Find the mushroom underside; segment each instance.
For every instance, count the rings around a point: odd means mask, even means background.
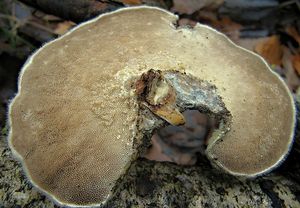
[[[180,125],[185,121],[181,114],[185,109],[195,109],[214,117],[219,124],[210,138],[206,150],[207,156],[215,166],[234,175],[252,176],[266,172],[278,165],[286,155],[292,143],[295,113],[291,97],[286,86],[270,69],[262,59],[250,52],[236,46],[224,36],[212,29],[199,24],[192,28],[175,28],[176,16],[164,10],[148,7],[136,7],[123,9],[97,18],[81,25],[62,37],[47,44],[32,56],[23,67],[19,82],[19,91],[10,106],[10,127],[9,144],[14,153],[22,162],[26,172],[32,183],[59,203],[77,206],[102,204],[107,200],[116,181],[124,174],[131,162],[144,152],[150,144],[150,139],[155,130],[169,123]],[[143,85],[135,85],[142,76],[147,81],[149,73],[158,74],[159,79],[148,90],[149,96],[145,97]]]

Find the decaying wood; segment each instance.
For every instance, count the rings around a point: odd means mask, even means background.
[[[74,1],[70,0],[63,1],[59,0],[19,0],[28,5],[38,9],[47,13],[55,15],[67,20],[71,20],[75,22],[80,22],[91,18],[99,14],[111,11],[116,9],[122,6],[122,4],[111,1],[105,2],[106,1],[88,0],[78,0]]]
[[[103,13],[115,10],[119,8],[127,5],[131,5],[144,4],[156,6],[168,9],[171,5],[171,0],[156,0],[158,1],[150,0],[140,0],[136,1],[122,0],[106,0],[102,1],[96,0],[63,0],[65,1],[59,0],[19,0],[19,1],[42,11],[46,13],[55,15],[63,19],[72,21],[78,23],[82,22]]]

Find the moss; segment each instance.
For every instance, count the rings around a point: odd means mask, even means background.
[[[8,135],[9,129],[8,125],[5,125],[1,130],[1,135],[5,137]]]
[[[9,130],[7,126],[1,129],[0,142],[0,165],[1,169],[0,174],[0,207],[29,207],[27,208],[40,207],[50,208],[57,207],[52,202],[43,195],[39,193],[33,188],[31,184],[25,176],[20,163],[12,156],[12,153],[8,146],[6,138]]]

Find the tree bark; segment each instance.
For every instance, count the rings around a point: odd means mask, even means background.
[[[211,167],[208,161],[202,157],[195,166],[180,166],[166,162],[154,162],[142,159],[133,161],[126,174],[117,183],[113,191],[113,195],[102,208],[137,207],[186,207],[190,208],[209,207],[215,208],[224,207],[234,208],[239,207],[263,207],[267,208],[272,207],[278,208],[285,207],[300,207],[300,188],[299,184],[288,177],[284,176],[278,171],[269,175],[252,180],[241,179],[221,173],[217,170]],[[60,206],[54,204],[49,198],[32,187],[31,183],[25,175],[20,163],[13,157],[6,140],[5,130],[3,130],[4,135],[0,137],[0,207],[30,207],[28,208],[40,207],[51,208]]]
[[[158,1],[150,0],[139,0],[135,1],[125,0],[81,0],[37,0],[19,0],[19,1],[44,12],[50,14],[60,17],[63,19],[70,20],[74,22],[79,23],[106,12],[112,11],[125,6],[128,5],[144,4],[156,6],[161,7],[166,9],[170,8],[172,4],[172,0],[156,0]]]

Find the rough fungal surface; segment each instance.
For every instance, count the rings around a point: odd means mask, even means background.
[[[141,78],[137,80],[135,85],[136,89],[137,98],[139,105],[139,114],[138,131],[144,134],[142,142],[135,142],[140,149],[140,154],[144,154],[145,148],[149,146],[149,142],[155,130],[168,124],[177,125],[184,124],[185,119],[181,112],[190,109],[194,109],[207,114],[210,117],[218,121],[218,126],[215,130],[213,135],[209,139],[209,143],[207,151],[209,155],[209,150],[215,142],[219,140],[230,130],[231,118],[230,112],[226,108],[220,96],[217,95],[216,87],[205,81],[196,78],[190,75],[176,71],[155,71],[153,69],[141,75]]]
[[[10,147],[22,162],[25,170],[33,184],[60,204],[79,206],[98,205],[104,203],[112,195],[111,191],[116,181],[121,178],[133,160],[148,147],[153,130],[169,123],[176,125],[184,123],[184,118],[181,114],[184,109],[197,109],[217,119],[219,125],[209,140],[206,153],[211,162],[217,167],[233,175],[252,176],[264,173],[276,166],[286,155],[292,142],[295,112],[291,97],[286,86],[270,69],[262,59],[250,52],[236,46],[224,36],[210,28],[199,24],[192,29],[173,27],[178,17],[161,9],[147,7],[138,7],[122,9],[99,17],[81,25],[62,37],[47,44],[32,56],[23,68],[19,84],[19,91],[10,106],[10,123],[11,127],[9,137]]]

